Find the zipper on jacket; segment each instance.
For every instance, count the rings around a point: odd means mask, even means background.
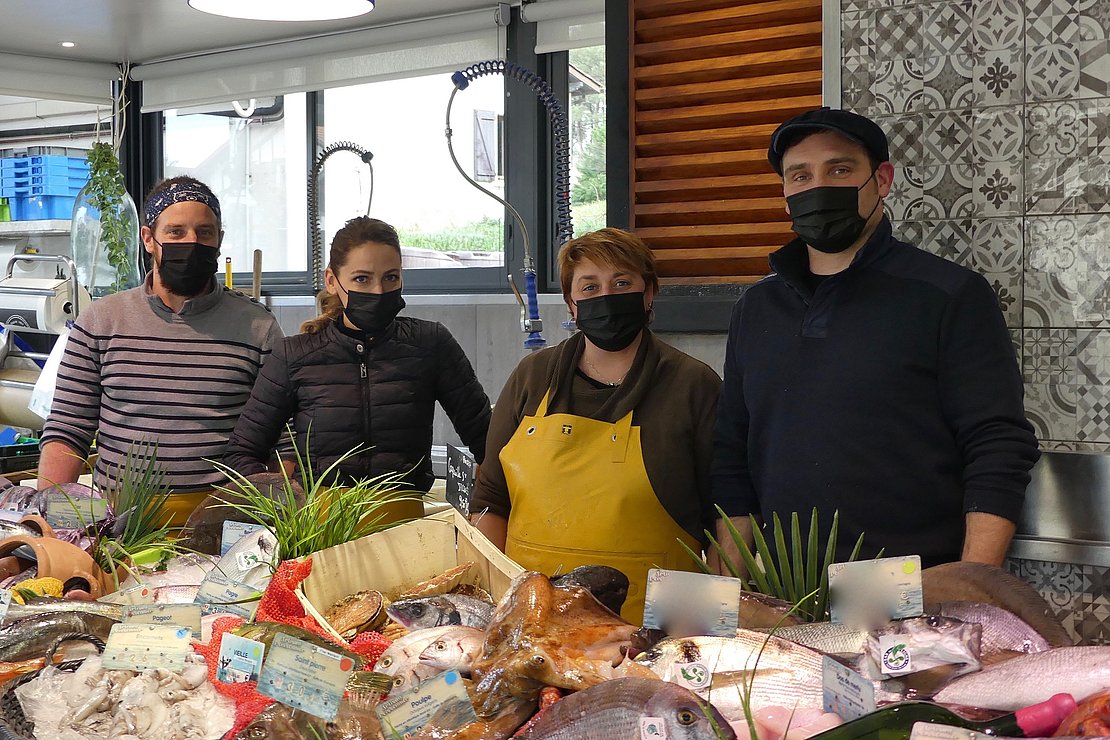
[[[367,379],[368,375],[367,368],[365,363],[360,363],[360,377],[363,379]]]

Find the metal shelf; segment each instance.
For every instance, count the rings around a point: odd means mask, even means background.
[[[67,219],[57,219],[53,220],[40,220],[0,222],[0,237],[7,236],[35,235],[44,236],[51,236],[68,235],[70,231],[71,221]]]

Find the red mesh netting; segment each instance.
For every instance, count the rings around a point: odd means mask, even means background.
[[[212,628],[212,637],[207,645],[194,644],[194,650],[205,658],[207,664],[209,681],[218,692],[232,699],[235,703],[235,724],[225,737],[233,738],[244,728],[264,709],[274,701],[256,691],[257,682],[253,681],[234,684],[225,683],[217,679],[218,658],[223,635],[241,626],[244,621],[241,617],[229,616],[216,619]]]
[[[366,669],[372,669],[382,654],[393,641],[377,632],[364,632],[357,635],[350,643],[351,650],[367,658],[368,662]]]

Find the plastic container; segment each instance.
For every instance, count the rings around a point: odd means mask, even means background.
[[[53,155],[30,155],[0,159],[0,171],[7,169],[22,168],[30,166],[48,166],[83,167],[87,171],[89,162],[83,157],[76,157]]]
[[[7,473],[32,469],[38,466],[40,454],[38,442],[4,445],[0,447],[0,473]]]
[[[11,210],[7,198],[3,197],[0,197],[0,222],[6,222],[11,221]]]
[[[12,197],[8,198],[12,221],[71,219],[76,196],[32,194]]]

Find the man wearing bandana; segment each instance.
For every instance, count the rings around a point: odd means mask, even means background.
[[[99,299],[79,317],[71,333],[60,368],[52,408],[44,428],[39,476],[41,486],[75,481],[83,473],[94,437],[98,454],[93,483],[106,489],[136,442],[156,443],[158,463],[167,474],[165,484],[176,493],[202,492],[225,480],[207,460],[220,458],[261,365],[282,333],[269,311],[242,294],[226,290],[216,276],[222,239],[220,203],[206,184],[190,177],[176,177],[157,184],[145,203],[141,236],[152,266],[143,286]]]
[[[1038,450],[1032,429],[1024,414],[1022,380],[996,295],[984,277],[897,239],[883,208],[894,178],[886,136],[875,122],[850,112],[825,108],[798,115],[773,133],[767,158],[783,180],[784,196],[797,238],[769,257],[774,273],[748,289],[735,306],[731,321],[715,439],[712,475],[714,500],[750,539],[749,513],[768,523],[775,512],[786,522],[798,511],[804,532],[814,508],[819,512],[822,536],[827,536],[834,513],[840,512],[836,560],[845,561],[861,532],[865,536],[862,557],[920,555],[924,566],[963,559],[1000,565],[1009,546]],[[717,532],[730,542],[723,521]]]

